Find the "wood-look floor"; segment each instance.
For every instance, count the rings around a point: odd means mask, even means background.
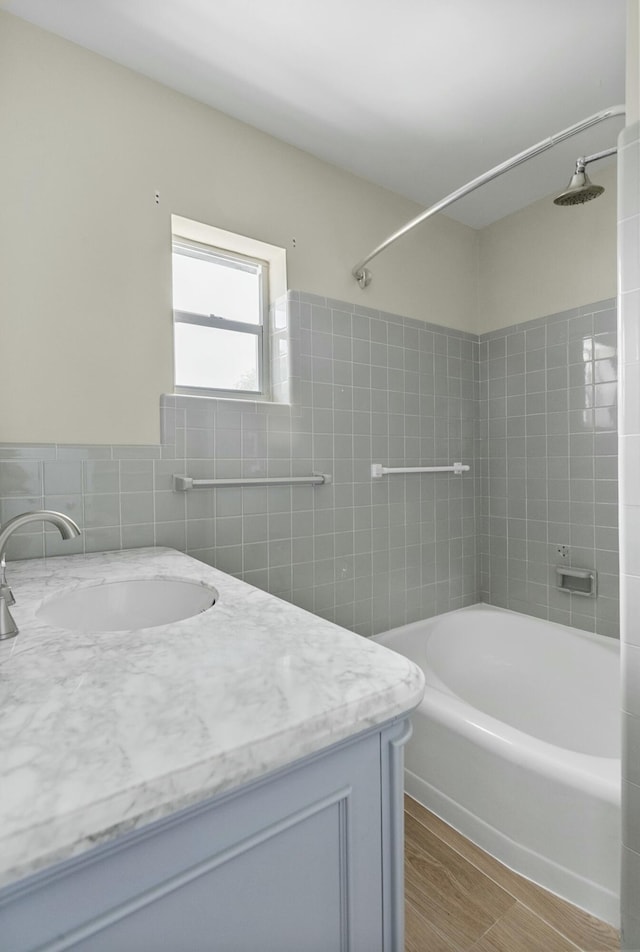
[[[619,949],[619,936],[615,929],[524,879],[481,850],[411,798],[405,797],[405,952],[578,952],[614,952]]]

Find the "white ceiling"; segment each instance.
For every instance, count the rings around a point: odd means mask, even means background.
[[[40,25],[305,150],[427,206],[511,155],[599,110],[624,101],[625,0],[0,0],[0,8]],[[475,227],[483,226],[567,185],[576,158],[614,145],[623,120],[611,120],[511,172],[446,210],[448,215]],[[597,182],[596,165],[588,171]]]

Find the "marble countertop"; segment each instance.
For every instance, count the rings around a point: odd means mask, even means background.
[[[149,548],[9,563],[8,575],[17,601],[11,610],[20,629],[18,637],[0,643],[0,884],[7,883],[213,795],[238,786],[361,731],[406,713],[420,702],[425,684],[421,670],[402,656],[171,549]],[[132,631],[90,632],[69,631],[43,624],[36,613],[44,597],[69,589],[123,578],[161,578],[192,579],[215,586],[220,597],[208,612],[169,625]]]

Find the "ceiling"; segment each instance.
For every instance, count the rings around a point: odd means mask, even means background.
[[[347,170],[427,206],[517,152],[599,110],[624,101],[625,0],[145,0],[0,0],[0,8],[42,26]],[[576,157],[614,146],[623,120],[610,120],[510,172],[447,209],[447,215],[479,228],[566,186]],[[597,182],[596,165],[588,171]]]

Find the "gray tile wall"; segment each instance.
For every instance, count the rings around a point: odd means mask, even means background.
[[[617,636],[619,627],[618,588],[617,434],[617,345],[615,300],[608,300],[491,333],[480,337],[480,423],[476,456],[479,503],[478,543],[480,559],[481,600],[604,635]],[[598,570],[598,597],[593,599],[556,591],[554,566],[559,563]],[[557,549],[566,545],[570,553],[563,559]]]
[[[85,529],[79,541],[62,544],[56,532],[31,526],[11,541],[10,558],[151,545],[170,545],[366,635],[481,600],[610,636],[618,633],[618,573],[615,301],[606,301],[478,337],[388,314],[292,291],[274,310],[272,342],[275,393],[280,402],[269,404],[169,396],[161,398],[162,443],[150,446],[0,446],[0,517],[3,522],[20,511],[46,507],[69,512]],[[173,473],[203,477],[306,475],[314,471],[332,474],[331,486],[202,490],[174,493]],[[554,589],[556,563],[596,568],[599,582],[598,599],[566,595]],[[459,460],[473,464],[471,473],[461,477],[437,475],[370,477],[371,462],[395,465],[441,464]],[[570,550],[563,560],[557,551],[562,545]]]
[[[162,444],[149,446],[0,446],[0,518],[4,521],[22,511],[46,507],[72,515],[85,530],[79,540],[62,544],[56,532],[36,526],[13,537],[8,555],[17,558],[150,545],[170,545],[366,635],[478,601],[474,474],[371,477],[372,461],[395,466],[473,461],[479,402],[479,346],[477,337],[385,313],[291,291],[276,309],[272,340],[275,396],[281,403],[265,404],[169,396],[162,398]],[[316,471],[333,475],[331,486],[173,491],[172,475],[179,472],[199,477],[303,475]]]

